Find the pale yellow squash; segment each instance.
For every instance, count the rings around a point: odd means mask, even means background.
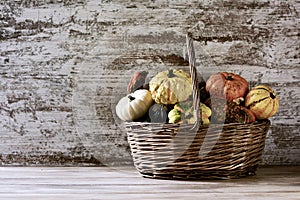
[[[192,81],[190,75],[183,71],[184,70],[178,70],[175,69],[171,70],[167,70],[159,73],[150,80],[149,85],[149,89],[152,95],[153,100],[157,103],[160,104],[173,104],[187,100],[192,93]]]
[[[271,87],[264,85],[258,85],[250,90],[246,96],[245,101],[245,106],[249,108],[255,115],[257,119],[266,119],[276,114],[279,108],[279,98],[278,96]]]

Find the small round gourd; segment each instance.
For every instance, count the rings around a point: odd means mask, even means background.
[[[155,104],[151,106],[148,112],[149,114],[150,119],[152,123],[163,123],[167,122],[167,114],[168,116],[167,111],[168,111],[167,106],[166,106],[162,104]]]
[[[227,101],[226,99],[218,98],[211,98],[209,102],[208,103],[209,105],[212,109],[212,120],[216,123],[223,123],[227,124],[234,123],[243,123],[245,124],[255,122],[256,120],[254,113],[249,109],[245,107],[234,102]]]
[[[249,108],[255,115],[257,119],[266,119],[276,114],[279,108],[279,98],[278,96],[271,87],[264,85],[258,85],[250,90],[247,95],[245,99],[245,106]]]
[[[131,121],[136,120],[140,118],[145,115],[148,111],[153,102],[151,95],[151,94],[148,90],[144,89],[140,89],[120,99],[116,106],[116,113],[119,118],[124,121]]]
[[[169,70],[163,71],[157,74],[150,80],[149,85],[149,89],[152,95],[153,100],[157,103],[160,104],[173,104],[187,100],[192,93],[192,81],[190,75],[183,71],[184,70],[180,70],[172,69],[174,70]]]
[[[225,99],[230,102],[238,98],[245,97],[245,96],[249,90],[249,85],[246,79],[237,74],[232,73],[228,72],[220,72],[210,76],[206,83],[206,89],[210,94],[211,97],[221,98]]]

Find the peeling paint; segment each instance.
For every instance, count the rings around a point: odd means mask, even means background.
[[[185,35],[188,31],[198,40],[195,44],[196,54],[199,71],[204,73],[205,77],[214,72],[226,70],[240,74],[250,81],[251,86],[261,83],[271,85],[280,96],[281,106],[278,114],[272,118],[272,127],[269,132],[262,163],[267,164],[299,164],[299,123],[299,71],[299,2],[294,0],[285,1],[267,0],[254,1],[250,0],[242,1],[228,0],[196,1],[188,0],[184,3],[178,0],[170,1],[166,0],[145,2],[140,0],[132,2],[125,1],[67,0],[30,0],[20,1],[14,0],[0,2],[0,138],[0,155],[1,165],[109,165],[132,164],[129,148],[121,122],[115,117],[114,106],[117,100],[126,93],[125,89],[131,75],[136,70],[150,70],[149,77],[167,67],[187,67],[187,63],[183,58],[185,42]]]

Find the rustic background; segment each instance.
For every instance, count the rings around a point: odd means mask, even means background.
[[[136,70],[144,69],[153,73],[166,67],[174,67],[185,64],[183,58],[186,32],[190,31],[197,40],[196,47],[198,70],[204,72],[206,76],[217,71],[226,70],[241,74],[254,85],[259,83],[270,84],[280,96],[281,106],[277,115],[271,118],[272,126],[268,134],[262,164],[275,165],[300,165],[300,138],[299,119],[300,79],[299,66],[300,56],[299,52],[300,2],[296,0],[283,1],[271,0],[213,0],[207,1],[181,0],[153,0],[149,1],[135,0],[7,0],[0,3],[0,166],[17,165],[59,165],[108,166],[132,164],[125,133],[121,123],[114,115],[114,104],[123,95],[130,76]]]

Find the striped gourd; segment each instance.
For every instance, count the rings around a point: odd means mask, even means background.
[[[168,70],[160,72],[157,74],[150,80],[149,85],[149,89],[152,95],[153,100],[158,104],[166,104],[164,105],[179,103],[177,102],[182,102],[188,99],[192,93],[192,81],[190,75],[182,70],[178,70],[174,69],[172,70]]]
[[[279,108],[279,98],[278,96],[271,87],[264,85],[258,85],[250,90],[246,96],[245,101],[245,106],[249,108],[255,115],[257,119],[266,119],[276,114]]]

